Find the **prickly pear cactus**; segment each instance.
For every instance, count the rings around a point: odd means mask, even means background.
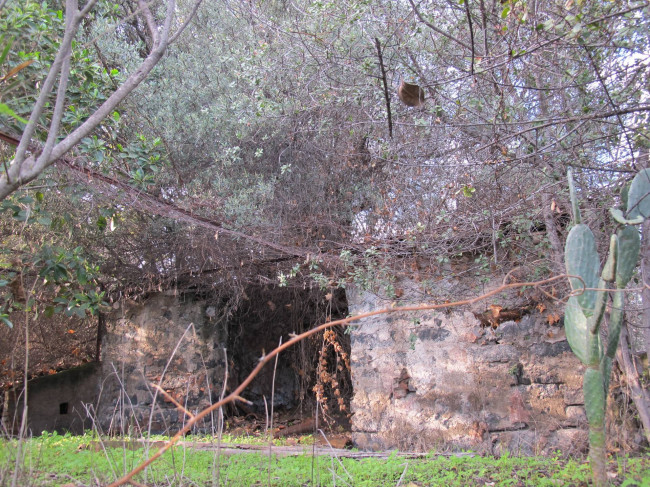
[[[617,232],[618,243],[617,256],[616,277],[615,279],[617,288],[621,289],[625,287],[631,278],[636,267],[640,249],[640,234],[637,227],[628,225]]]
[[[569,278],[573,292],[581,292],[575,297],[587,318],[593,314],[596,302],[597,292],[587,288],[598,288],[600,261],[596,248],[595,240],[592,232],[586,224],[578,224],[572,228],[567,238],[565,249],[565,261],[567,273],[571,276],[579,276]]]
[[[597,307],[602,309],[603,293],[595,290],[601,287],[599,278],[600,262],[593,234],[586,224],[578,224],[572,228],[567,238],[565,249],[565,262],[567,274],[574,277],[569,277],[572,290],[575,294],[569,298],[565,312],[565,329],[568,341],[573,351],[584,364],[588,364],[593,353],[597,352],[600,347],[599,333],[590,333],[590,319],[598,321],[594,316],[597,312]]]
[[[565,310],[565,329],[568,341],[574,353],[587,366],[583,386],[586,412],[589,424],[590,458],[594,486],[607,485],[605,437],[605,411],[612,361],[617,350],[623,317],[624,301],[623,290],[631,279],[637,264],[640,247],[640,236],[638,228],[634,226],[643,222],[645,218],[650,217],[650,168],[637,174],[629,188],[622,196],[623,208],[609,209],[613,220],[622,226],[615,235],[611,236],[608,257],[601,273],[600,260],[593,234],[587,225],[579,223],[580,217],[571,172],[568,173],[570,191],[576,224],[568,234],[565,249],[565,264],[573,295],[569,298]],[[615,287],[608,329],[607,344],[604,350],[599,331],[611,285]]]
[[[628,219],[634,219],[638,217],[646,218],[650,217],[650,169],[644,169],[637,174],[633,180],[629,190],[627,199]]]

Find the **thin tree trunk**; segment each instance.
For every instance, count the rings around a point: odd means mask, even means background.
[[[97,316],[98,321],[97,326],[96,346],[95,357],[95,362],[101,362],[101,345],[102,341],[105,331],[105,315],[100,311],[98,311]]]
[[[641,264],[641,273],[644,284],[642,294],[643,314],[642,323],[638,335],[641,349],[650,355],[650,260],[650,220],[646,219],[642,226]],[[640,152],[638,159],[640,168],[646,168],[650,167],[650,154],[649,150],[644,148]],[[632,346],[636,345],[634,340]]]
[[[542,192],[542,213],[546,229],[546,231],[551,247],[551,258],[554,268],[551,270],[556,274],[564,274],[563,247],[558,234],[557,228],[551,207],[552,203],[552,198],[548,191],[546,190]]]
[[[9,411],[10,403],[10,396],[12,389],[7,389],[4,393],[2,414],[0,420],[0,424],[1,432],[5,434],[9,435],[13,433],[13,429],[10,423],[10,415]]]
[[[647,393],[641,386],[639,380],[639,375],[632,358],[629,345],[627,326],[624,324],[621,329],[620,340],[620,344],[617,353],[617,361],[622,368],[626,378],[626,382],[630,390],[630,395],[637,409],[639,417],[641,421],[647,441],[650,443],[650,399]]]

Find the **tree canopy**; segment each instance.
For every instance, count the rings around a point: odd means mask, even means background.
[[[619,191],[648,161],[649,5],[640,1],[460,0],[237,1],[137,3],[129,0],[76,2],[7,0],[0,11],[0,129],[4,172],[0,179],[6,320],[20,302],[8,287],[20,275],[29,289],[23,305],[84,316],[111,295],[135,295],[166,287],[235,294],[249,283],[334,288],[352,282],[395,296],[395,278],[404,274],[421,281],[423,289],[450,275],[449,261],[462,256],[470,261],[466,271],[480,280],[519,265],[529,277],[562,272],[563,238],[570,211],[565,174],[570,165],[590,207],[584,218],[595,229],[607,223],[606,209],[617,201]],[[407,107],[396,96],[401,81],[420,86],[426,100],[421,107]],[[119,90],[137,78],[128,97]]]

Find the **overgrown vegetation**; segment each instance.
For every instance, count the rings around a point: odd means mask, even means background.
[[[389,300],[399,296],[396,281],[403,276],[419,283],[424,297],[435,287],[439,302],[457,299],[456,277],[469,274],[480,285],[517,267],[522,281],[562,274],[570,203],[564,174],[572,166],[585,204],[583,221],[593,229],[612,229],[615,221],[606,209],[619,205],[619,190],[649,164],[649,4],[636,0],[558,1],[353,0],[329,2],[269,0],[264,2],[169,0],[154,3],[128,0],[0,1],[0,240],[0,344],[6,354],[0,362],[5,388],[14,386],[26,377],[55,369],[27,359],[33,348],[44,345],[66,365],[94,359],[97,318],[109,304],[164,289],[199,291],[217,301],[242,302],[247,285],[317,288],[326,296],[349,285],[376,290]],[[631,275],[637,299],[629,300],[622,359],[650,350],[649,223],[642,228],[641,263]],[[422,86],[426,105],[417,109],[401,105],[393,93],[402,79]],[[557,285],[545,306],[567,297],[567,286]],[[41,337],[56,336],[57,340],[30,341],[30,323],[36,322]],[[609,243],[596,234],[594,251],[602,255]],[[452,271],[451,262],[461,259],[469,263],[463,271]],[[124,98],[119,86],[127,86],[133,95]],[[183,36],[174,37],[194,15]],[[637,405],[649,402],[641,392]]]
[[[506,455],[499,458],[475,456],[470,453],[450,456],[433,454],[419,458],[409,458],[394,454],[384,458],[355,459],[329,457],[327,447],[318,447],[316,458],[306,454],[290,457],[274,456],[270,464],[267,456],[260,453],[241,453],[222,458],[217,470],[214,438],[207,441],[214,446],[213,452],[180,446],[169,452],[135,480],[151,485],[162,486],[189,485],[211,485],[218,480],[219,485],[268,485],[277,486],[320,485],[324,486],[339,485],[372,486],[382,485],[439,486],[493,485],[532,486],[552,486],[559,485],[586,486],[590,470],[584,462],[560,457],[550,458],[519,457]],[[138,464],[146,455],[145,450],[119,447],[102,448],[100,440],[93,435],[77,436],[47,434],[30,440],[26,446],[24,460],[18,463],[23,472],[21,485],[58,486],[69,484],[89,486],[104,485]],[[615,485],[642,486],[650,485],[650,461],[646,458],[620,458],[609,461],[608,470]],[[0,444],[0,485],[8,485],[15,460],[15,447],[12,441],[2,440]]]

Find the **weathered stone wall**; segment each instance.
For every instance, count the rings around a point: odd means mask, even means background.
[[[174,431],[185,421],[183,415],[171,400],[155,389],[151,384],[158,384],[172,397],[193,414],[210,405],[221,393],[225,370],[225,354],[223,348],[227,338],[226,325],[214,323],[208,315],[215,315],[207,303],[191,296],[181,297],[168,293],[161,293],[150,298],[143,304],[123,305],[107,322],[107,328],[102,345],[102,364],[103,380],[98,407],[99,423],[105,432],[119,432],[131,430],[148,431],[158,433]],[[197,430],[210,431],[212,427],[209,419],[198,425]]]
[[[497,329],[483,328],[470,309],[453,309],[446,312],[429,311],[404,314],[387,314],[363,320],[352,333],[352,374],[354,389],[352,404],[353,440],[358,447],[373,449],[397,448],[405,450],[457,449],[466,448],[497,453],[507,450],[515,453],[536,454],[560,451],[566,454],[584,450],[586,446],[586,422],[583,404],[582,383],[583,366],[570,350],[561,326],[549,326],[539,314],[526,315],[520,320],[501,323]],[[390,306],[371,293],[348,290],[348,305],[353,315]],[[400,304],[408,302],[403,297]]]
[[[44,431],[56,431],[60,433],[70,432],[76,434],[81,434],[87,429],[91,429],[92,423],[88,415],[88,408],[92,408],[97,398],[99,387],[101,368],[99,363],[93,362],[55,374],[39,377],[28,381],[28,418],[27,431],[33,435],[39,435]],[[18,433],[23,407],[23,394],[17,397],[12,393],[5,406],[9,408],[3,419],[6,430],[14,433]]]

